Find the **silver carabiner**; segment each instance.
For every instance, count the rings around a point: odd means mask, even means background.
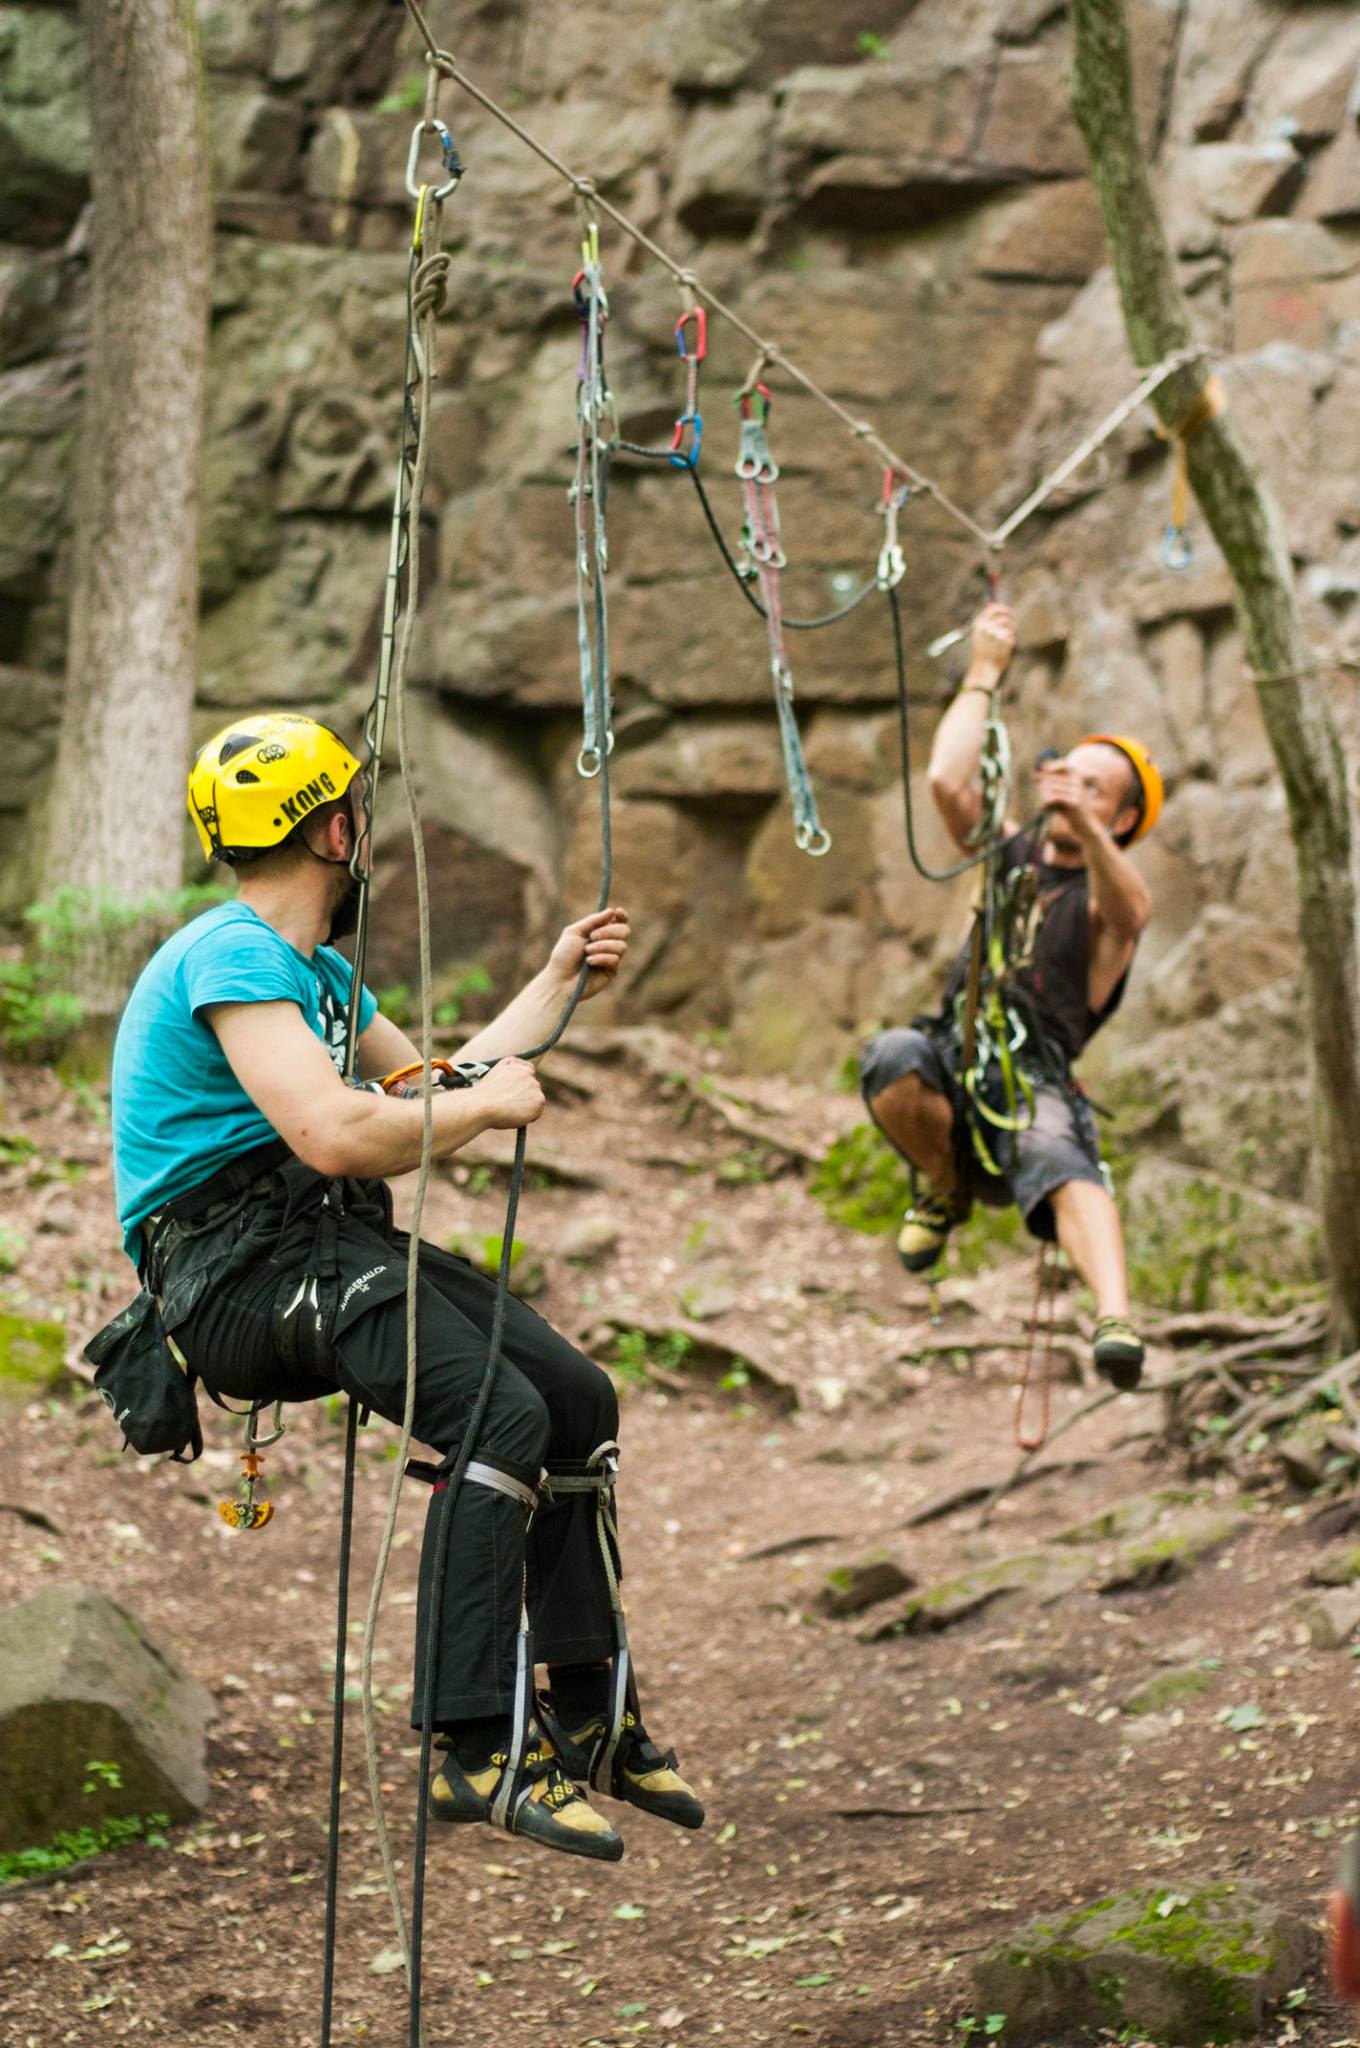
[[[271,1428],[269,1435],[261,1436],[257,1434],[257,1420],[260,1410],[253,1406],[247,1417],[244,1437],[247,1453],[253,1453],[277,1442],[287,1432],[281,1418],[283,1402],[279,1400],[274,1403]]]
[[[829,852],[833,840],[827,829],[819,824],[815,826],[803,825],[798,827],[796,833],[796,844],[798,849],[815,858],[823,857]]]
[[[450,173],[446,183],[430,188],[429,195],[434,200],[442,200],[454,190],[464,173],[464,167],[460,160],[448,127],[440,118],[436,117],[428,121],[422,120],[416,123],[412,136],[406,168],[406,190],[413,199],[419,199],[421,188],[416,179],[416,172],[422,138],[429,131],[438,136],[446,170]]]
[[[578,774],[585,779],[592,779],[600,774],[603,763],[601,750],[598,746],[582,747],[578,754],[576,765]],[[604,755],[612,756],[615,746],[615,734],[611,729],[607,735]]]

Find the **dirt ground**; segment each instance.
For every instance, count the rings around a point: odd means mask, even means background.
[[[519,1229],[548,1279],[537,1305],[569,1331],[686,1323],[761,1361],[797,1391],[798,1408],[685,1368],[624,1388],[622,1501],[633,1637],[651,1731],[676,1747],[710,1814],[698,1836],[616,1809],[629,1849],[617,1867],[554,1857],[484,1829],[432,1830],[426,1946],[428,2031],[436,2048],[675,2048],[704,2040],[872,2048],[965,2041],[971,1957],[1033,1914],[1097,1899],[1144,1876],[1178,1883],[1250,1873],[1287,1907],[1317,1921],[1356,1790],[1356,1664],[1347,1652],[1308,1649],[1291,1608],[1323,1542],[1301,1497],[1267,1495],[1246,1533],[1179,1583],[1103,1597],[1082,1587],[1051,1608],[995,1606],[943,1633],[873,1642],[810,1609],[828,1569],[883,1550],[924,1583],[978,1557],[1030,1546],[1101,1508],[1182,1476],[1179,1459],[1148,1454],[1158,1400],[1115,1401],[1054,1448],[1090,1460],[1012,1495],[982,1531],[975,1506],[908,1529],[910,1515],[937,1492],[1012,1464],[1012,1353],[993,1349],[921,1357],[921,1344],[1025,1322],[1033,1273],[1028,1262],[947,1287],[939,1331],[883,1241],[842,1231],[810,1196],[798,1159],[857,1116],[853,1101],[752,1083],[724,1122],[695,1086],[665,1081],[666,1046],[652,1041],[650,1067],[583,1031],[578,1053],[561,1057]],[[234,1425],[204,1404],[209,1453],[192,1469],[117,1456],[112,1423],[81,1385],[7,1417],[0,1454],[0,1602],[80,1579],[116,1597],[217,1696],[204,1823],[0,1902],[0,2044],[14,2048],[120,2041],[316,2044],[341,1421],[321,1406],[295,1411],[269,1464],[278,1514],[260,1535],[230,1535],[214,1511],[236,1467]],[[0,1214],[27,1242],[1,1292],[67,1318],[74,1345],[131,1291],[113,1230],[106,1134],[96,1097],[78,1100],[41,1072],[3,1075],[0,1128],[39,1150],[0,1171]],[[352,1709],[336,2041],[406,2042],[405,2001],[364,1793],[356,1708]],[[416,1788],[407,1689],[421,1488],[405,1498],[377,1659],[386,1779],[400,1854],[409,1846]],[[438,1180],[426,1231],[499,1232],[503,1176],[478,1160]],[[1300,2002],[1255,2038],[1315,2048],[1360,2042],[1360,2024],[1335,2005],[1314,1962]],[[1138,1680],[1185,1659],[1209,1659],[1211,1690],[1142,1732],[1118,1707]],[[391,1432],[378,1425],[362,1439],[355,1599],[360,1614],[389,1479]],[[556,1248],[586,1218],[617,1227],[616,1250],[573,1265]],[[1247,1703],[1259,1725],[1234,1734],[1220,1717]],[[1083,1397],[1062,1383],[1055,1419]]]

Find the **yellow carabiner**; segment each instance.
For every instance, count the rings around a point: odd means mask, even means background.
[[[417,197],[411,247],[413,252],[418,254],[421,250],[423,241],[425,207],[430,188],[428,184],[421,184]]]
[[[592,220],[588,225],[583,236],[581,247],[583,269],[599,268],[600,259],[599,232],[598,223]]]

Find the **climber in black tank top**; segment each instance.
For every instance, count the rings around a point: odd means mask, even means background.
[[[1137,1385],[1144,1349],[1130,1322],[1122,1231],[1089,1107],[1072,1074],[1072,1063],[1122,1003],[1138,940],[1152,909],[1148,892],[1126,850],[1154,824],[1163,796],[1161,776],[1137,740],[1102,733],[1044,761],[1037,773],[1041,823],[1022,832],[1011,826],[996,863],[1000,879],[1028,866],[1035,872],[1034,907],[1021,962],[1005,979],[1006,1002],[1025,1028],[1017,1060],[1035,1097],[1027,1127],[987,1133],[997,1172],[987,1172],[968,1138],[956,1002],[969,974],[966,944],[946,980],[939,1012],[878,1036],[862,1055],[861,1085],[873,1119],[913,1169],[915,1197],[897,1244],[906,1270],[926,1274],[939,1262],[952,1226],[967,1215],[974,1199],[1018,1206],[1034,1236],[1059,1241],[1096,1298],[1095,1365],[1118,1387]],[[932,796],[955,842],[966,849],[981,813],[979,763],[991,699],[1013,651],[1016,627],[1008,607],[993,603],[974,622],[969,672],[938,730],[929,768]]]

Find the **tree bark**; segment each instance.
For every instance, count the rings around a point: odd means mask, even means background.
[[[90,334],[77,479],[66,693],[48,820],[43,895],[70,891],[75,993],[90,1014],[107,1013],[121,1002],[129,911],[180,886],[183,861],[183,795],[194,688],[198,598],[197,515],[212,247],[211,187],[201,64],[192,0],[81,0],[94,114]]]
[[[1264,724],[1284,785],[1297,860],[1308,1042],[1311,1050],[1319,1190],[1337,1333],[1352,1344],[1360,1333],[1360,930],[1357,926],[1356,821],[1339,737],[1317,672],[1256,684]],[[1194,340],[1190,313],[1179,287],[1137,132],[1125,0],[1074,0],[1075,55],[1070,98],[1089,153],[1134,360],[1146,367]],[[1188,443],[1189,480],[1228,567],[1247,666],[1259,680],[1309,670],[1314,659],[1298,610],[1289,545],[1280,508],[1226,409],[1203,426]],[[1200,361],[1165,381],[1152,400],[1167,427],[1184,417],[1208,376]]]

